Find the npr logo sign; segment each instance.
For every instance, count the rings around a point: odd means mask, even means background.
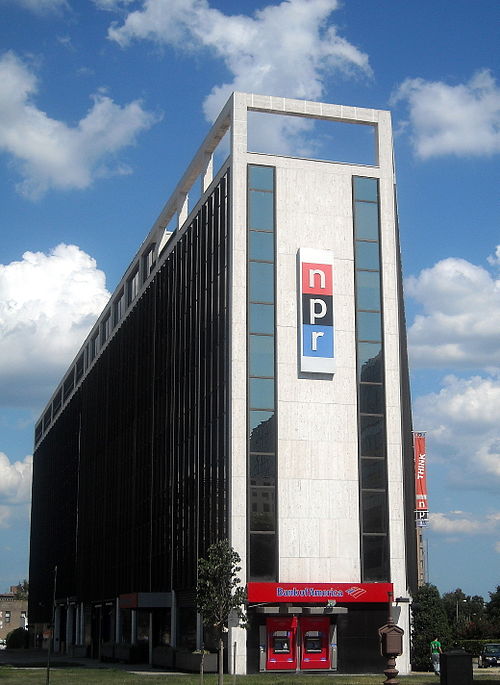
[[[308,249],[300,249],[299,254],[299,277],[300,323],[299,327],[300,367],[301,372],[322,373],[335,373],[334,345],[333,286],[333,256],[331,252]]]

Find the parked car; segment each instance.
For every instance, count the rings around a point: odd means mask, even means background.
[[[479,659],[479,666],[484,668],[489,666],[493,666],[500,665],[500,643],[489,643],[491,644],[486,644],[482,647]]]

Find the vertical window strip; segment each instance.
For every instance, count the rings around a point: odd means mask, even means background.
[[[249,580],[277,580],[276,468],[275,359],[275,241],[274,234],[275,218],[274,167],[248,165],[247,256],[247,415],[248,436],[247,445],[247,551]]]
[[[380,270],[380,244],[378,179],[365,177],[353,177],[354,244],[356,279],[356,318],[358,385],[358,412],[359,434],[358,448],[361,542],[361,562],[362,582],[390,581],[387,487],[385,405],[382,324],[382,296]]]

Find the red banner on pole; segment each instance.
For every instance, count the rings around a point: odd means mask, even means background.
[[[425,526],[427,521],[428,507],[426,472],[426,454],[425,433],[416,432],[414,435],[414,453],[415,475],[415,481],[416,503],[415,508],[417,525]]]

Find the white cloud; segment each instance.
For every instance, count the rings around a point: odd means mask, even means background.
[[[495,249],[495,253],[494,254],[487,257],[487,260],[490,265],[495,266],[500,266],[500,245],[497,245]]]
[[[435,461],[446,461],[449,477],[457,486],[488,490],[496,490],[500,485],[500,437],[498,417],[500,413],[500,376],[462,378],[449,376],[444,379],[441,391],[421,396],[415,399],[414,408],[415,425],[423,427],[428,433],[428,453]]]
[[[17,461],[12,464],[6,454],[0,451],[0,500],[3,504],[8,503],[21,503],[30,501],[31,493],[32,459],[31,455],[26,456],[23,461]]]
[[[462,259],[448,258],[423,271],[418,276],[407,278],[405,291],[423,307],[423,314],[416,315],[408,333],[412,365],[416,367],[469,368],[498,368],[500,364],[500,281],[495,279],[487,270]]]
[[[26,252],[20,261],[0,266],[0,405],[13,405],[39,408],[40,403],[46,400],[54,388],[55,384],[74,356],[109,298],[109,294],[105,287],[105,274],[96,267],[95,260],[74,245],[60,244],[48,254],[37,252]]]
[[[434,512],[429,515],[429,523],[433,532],[449,535],[453,535],[457,534],[464,535],[475,535],[479,534],[490,535],[500,531],[500,514],[489,514],[479,517],[463,512],[456,513],[451,511],[447,514],[438,512]]]
[[[11,462],[5,453],[0,452],[0,527],[5,529],[10,527],[20,518],[24,520],[27,514],[27,508],[31,499],[32,467],[32,456],[28,455],[21,461]]]
[[[496,542],[494,548],[497,553],[500,553],[500,541],[498,542]]]
[[[109,31],[109,38],[126,47],[133,40],[145,39],[189,51],[208,49],[215,56],[221,59],[232,76],[232,81],[214,87],[204,103],[204,110],[208,120],[213,120],[231,92],[235,90],[313,99],[319,98],[325,90],[325,79],[335,73],[352,76],[356,74],[371,74],[367,55],[339,35],[335,26],[329,22],[329,17],[339,6],[338,0],[286,0],[276,5],[269,5],[255,12],[253,17],[241,15],[227,15],[217,9],[211,8],[207,0],[143,0],[142,9],[129,13],[121,26],[114,24]]]
[[[29,10],[39,14],[56,11],[60,9],[68,8],[68,4],[67,0],[3,0],[3,2],[13,4]]]
[[[35,199],[50,189],[82,189],[88,187],[99,176],[127,173],[126,167],[114,161],[114,156],[125,147],[133,144],[138,133],[152,126],[159,119],[144,110],[138,100],[121,107],[114,103],[112,99],[102,94],[93,95],[93,106],[75,127],[69,127],[63,122],[51,118],[33,104],[32,99],[37,90],[36,77],[16,55],[9,51],[0,58],[0,149],[13,157],[24,179],[17,187],[23,195]]]
[[[398,89],[392,99],[393,104],[403,100],[409,108],[409,121],[412,132],[412,141],[416,154],[423,159],[444,155],[468,156],[491,155],[500,152],[500,89],[489,69],[484,69],[474,74],[467,83],[452,86],[442,82],[432,82],[418,78],[405,80]]]
[[[130,4],[136,0],[92,0],[95,5],[98,9],[113,11],[117,10]]]

